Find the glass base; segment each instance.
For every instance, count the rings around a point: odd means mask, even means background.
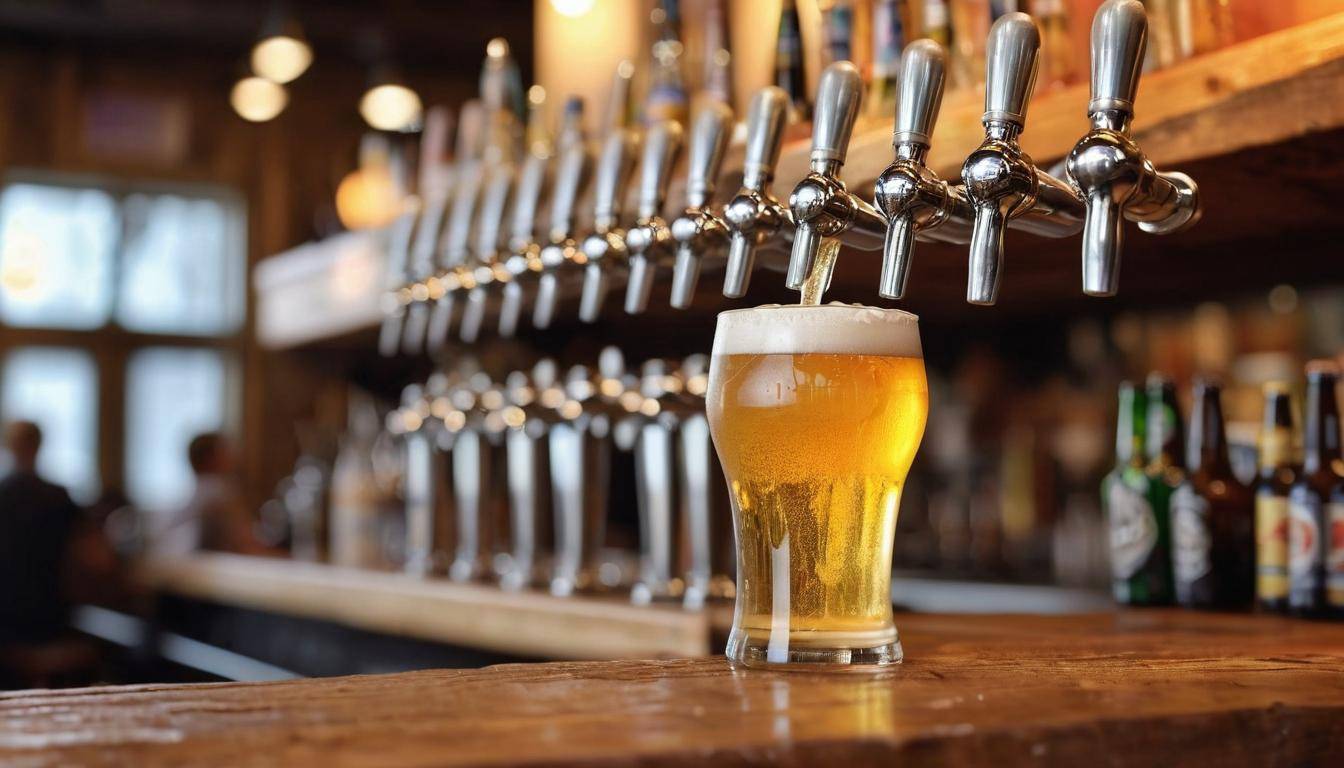
[[[869,671],[901,663],[903,659],[903,650],[898,636],[874,646],[854,647],[825,647],[811,644],[805,645],[787,644],[783,647],[772,647],[769,642],[751,638],[748,633],[735,629],[730,635],[725,654],[732,666],[753,669],[770,669],[784,671],[811,671],[826,672]]]

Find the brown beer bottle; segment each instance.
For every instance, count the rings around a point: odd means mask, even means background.
[[[799,16],[795,0],[784,0],[779,21],[775,63],[775,84],[786,92],[790,98],[794,120],[807,120],[812,116],[805,78],[803,46]]]
[[[1256,541],[1256,594],[1259,608],[1264,611],[1282,612],[1287,609],[1288,581],[1288,494],[1299,472],[1293,454],[1294,427],[1290,395],[1285,384],[1272,381],[1264,386],[1265,403],[1263,425],[1259,440],[1259,472],[1256,483],[1255,513]]]
[[[1211,381],[1201,380],[1195,383],[1193,407],[1187,444],[1186,461],[1189,470],[1184,481],[1171,497],[1174,586],[1177,602],[1188,607],[1234,609],[1250,607],[1254,595],[1253,494],[1232,474],[1221,406],[1221,386]]]
[[[1320,616],[1327,611],[1326,572],[1329,532],[1326,516],[1326,503],[1332,491],[1341,482],[1340,425],[1335,392],[1339,375],[1338,368],[1332,360],[1310,362],[1307,367],[1307,394],[1304,433],[1304,458],[1302,472],[1289,491],[1289,550],[1288,559],[1289,587],[1288,604],[1291,613],[1302,616]]]

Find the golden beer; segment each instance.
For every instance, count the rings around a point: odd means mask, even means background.
[[[889,599],[892,546],[901,489],[926,425],[928,394],[916,316],[896,310],[834,304],[819,306],[783,306],[724,312],[718,319],[706,405],[713,438],[730,487],[738,545],[737,603],[727,654],[732,661],[749,666],[783,663],[893,663],[902,657]]]

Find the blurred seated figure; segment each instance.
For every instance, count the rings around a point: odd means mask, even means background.
[[[42,433],[35,423],[16,420],[3,430],[4,447],[10,458],[11,469],[0,481],[0,645],[44,643],[57,637],[66,626],[68,606],[63,580],[78,510],[65,489],[42,479],[36,472],[37,457],[41,447]]]
[[[155,555],[180,556],[199,549],[250,554],[268,554],[274,551],[258,540],[255,534],[253,518],[237,486],[233,446],[225,435],[215,432],[199,434],[188,445],[188,458],[196,479],[195,491],[186,505],[172,516],[167,525],[155,538],[152,550]]]

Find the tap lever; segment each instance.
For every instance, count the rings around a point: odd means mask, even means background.
[[[838,238],[846,244],[865,250],[881,249],[887,222],[876,209],[848,191],[839,176],[863,95],[863,83],[857,68],[849,61],[837,61],[823,71],[817,94],[810,172],[795,188],[790,196],[789,205],[796,226],[786,281],[789,289],[800,290],[815,266],[822,238]]]
[[[770,186],[780,154],[789,101],[788,93],[775,86],[769,86],[758,91],[752,100],[748,114],[742,190],[724,207],[722,215],[730,232],[723,295],[737,299],[745,294],[754,265],[757,248],[788,221],[788,212],[771,193]]]
[[[670,251],[672,244],[670,228],[661,215],[670,179],[670,173],[674,158],[681,147],[683,131],[679,122],[664,119],[649,127],[641,163],[641,174],[638,203],[638,220],[627,234],[626,241],[629,252],[629,276],[625,301],[626,313],[641,314],[647,306],[655,273],[656,263]]]
[[[571,239],[575,215],[575,206],[589,166],[587,147],[582,141],[574,141],[561,150],[553,191],[548,245],[542,247],[539,255],[541,267],[533,314],[533,325],[540,329],[548,328],[553,320],[559,294],[556,270],[573,259],[577,246]]]
[[[1091,98],[1088,109],[1092,128],[1071,151],[1066,162],[1068,173],[1087,204],[1082,251],[1083,290],[1087,295],[1110,296],[1118,291],[1119,263],[1123,239],[1123,218],[1138,222],[1141,229],[1157,235],[1180,231],[1198,221],[1202,210],[1196,183],[1183,173],[1159,173],[1129,135],[1142,60],[1146,49],[1147,21],[1143,5],[1136,0],[1106,0],[1093,19],[1092,40]]]
[[[902,56],[897,91],[893,139],[894,161],[878,178],[874,200],[887,219],[879,293],[884,298],[901,299],[905,292],[917,233],[938,230],[937,239],[963,241],[969,237],[969,223],[974,216],[960,190],[950,186],[924,164],[940,108],[946,73],[946,53],[938,43],[925,39],[909,43]]]
[[[1137,0],[1104,3],[1095,16],[1091,32],[1092,67],[1091,74],[1091,99],[1088,106],[1088,115],[1095,116],[1106,113],[1121,113],[1122,119],[1106,126],[1124,132],[1133,113],[1136,95],[1147,42],[1147,19],[1143,4]]]
[[[582,249],[587,260],[581,292],[579,312],[580,321],[591,323],[596,321],[605,302],[611,279],[610,274],[620,260],[626,256],[625,234],[619,227],[624,192],[633,169],[634,151],[637,145],[635,135],[627,129],[615,127],[605,141],[595,174],[594,189],[594,232],[583,240]]]
[[[693,298],[703,259],[727,240],[727,228],[723,221],[708,209],[720,171],[733,120],[732,111],[726,105],[710,101],[697,112],[690,137],[686,211],[671,224],[671,235],[678,244],[670,302],[674,308],[683,309],[689,306]]]
[[[982,121],[987,127],[995,123],[1006,123],[1015,126],[1018,132],[1025,125],[1028,102],[1034,87],[1039,63],[1040,34],[1030,16],[1019,12],[1003,15],[992,27],[986,49],[986,102]]]

